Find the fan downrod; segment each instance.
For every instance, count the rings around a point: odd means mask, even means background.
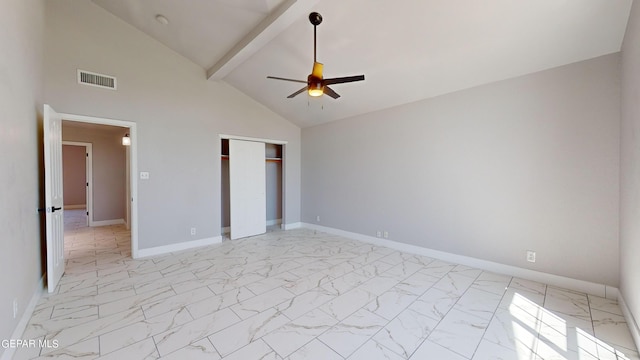
[[[309,14],[309,20],[312,25],[316,26],[321,24],[323,19],[322,20],[322,16],[317,12],[313,12]]]

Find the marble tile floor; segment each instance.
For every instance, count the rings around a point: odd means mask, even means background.
[[[122,225],[96,228],[79,227],[67,231],[65,241],[67,259],[66,272],[54,294],[42,296],[22,338],[58,342],[58,347],[20,348],[13,359],[242,359],[322,359],[393,359],[479,359],[640,359],[619,307],[615,301],[364,243],[306,229],[279,231],[169,255],[133,260],[130,256],[129,233]]]
[[[65,231],[76,231],[82,228],[87,228],[87,220],[86,209],[64,209],[64,227]]]

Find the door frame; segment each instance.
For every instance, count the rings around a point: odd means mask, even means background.
[[[84,147],[87,155],[86,157],[85,178],[88,185],[86,187],[86,202],[87,222],[87,226],[89,227],[93,226],[93,191],[92,170],[93,166],[92,155],[92,143],[72,141],[62,141],[62,146],[66,145]]]
[[[59,113],[64,121],[70,121],[113,126],[125,128],[129,128],[129,136],[131,139],[131,144],[129,147],[130,154],[129,173],[128,181],[130,188],[130,208],[131,224],[130,228],[131,234],[131,254],[133,259],[138,258],[138,186],[136,174],[138,173],[138,157],[137,126],[135,122],[122,120],[80,115],[64,113]]]
[[[281,190],[282,198],[282,219],[281,228],[286,229],[287,220],[286,191],[286,167],[287,163],[286,158],[288,140],[280,140],[250,137],[244,136],[224,134],[219,134],[219,142],[217,148],[219,152],[217,158],[219,162],[221,158],[222,139],[229,139],[259,142],[273,144],[282,146],[282,158],[281,162],[282,166],[282,186]],[[221,191],[221,186],[218,189],[218,195],[220,199],[220,205],[222,206],[223,201]],[[222,222],[219,227],[222,233]],[[220,163],[218,168],[221,169],[222,164]],[[221,221],[222,216],[221,214],[220,219]]]

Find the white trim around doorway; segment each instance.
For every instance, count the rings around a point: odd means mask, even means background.
[[[220,139],[230,139],[239,140],[250,141],[266,143],[281,145],[285,145],[289,142],[287,141],[270,139],[256,138],[243,136],[233,135],[223,134],[219,134]]]

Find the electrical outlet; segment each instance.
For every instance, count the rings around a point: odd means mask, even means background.
[[[196,235],[196,228],[194,227],[193,226],[190,230],[190,234],[192,235]]]
[[[536,261],[536,252],[534,251],[528,250],[526,253],[526,260],[529,262],[535,263]]]
[[[14,298],[13,303],[13,318],[15,319],[17,317],[18,311],[18,302],[17,298]]]
[[[386,240],[389,236],[389,235],[388,231],[384,231],[383,234],[383,236]]]
[[[381,231],[377,231],[376,234],[377,237],[380,238],[382,237],[382,232]]]
[[[148,180],[150,177],[150,176],[149,172],[140,172],[140,179],[144,180]]]
[[[320,218],[319,214],[316,218],[316,221],[319,222],[320,222]]]

